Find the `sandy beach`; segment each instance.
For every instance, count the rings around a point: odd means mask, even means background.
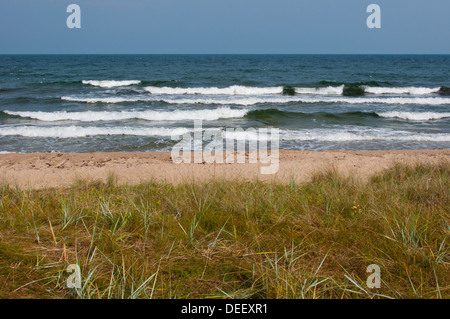
[[[12,153],[0,155],[0,181],[23,188],[31,187],[38,188],[68,186],[78,179],[104,180],[113,173],[119,184],[135,184],[151,181],[157,181],[177,184],[183,182],[206,182],[214,178],[273,181],[287,183],[293,180],[297,182],[307,181],[314,174],[333,167],[342,174],[364,179],[392,166],[396,163],[433,163],[450,160],[450,150],[446,149],[439,150],[410,150],[364,151],[280,151],[280,160],[278,173],[271,175],[260,175],[260,167],[268,164],[251,164],[247,162],[243,164],[184,164],[176,164],[172,161],[170,152],[114,153],[32,153],[26,154]]]

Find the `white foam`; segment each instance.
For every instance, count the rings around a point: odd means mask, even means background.
[[[182,88],[178,87],[174,88],[170,87],[156,87],[152,86],[144,88],[146,91],[156,95],[262,95],[281,94],[283,91],[283,87],[279,86],[271,87],[252,87],[236,85],[224,88],[212,87],[198,87]],[[439,87],[434,88],[418,87],[377,87],[363,86],[365,92],[378,95],[389,94],[399,94],[422,95],[434,93],[439,91]],[[295,87],[295,92],[299,94],[318,95],[343,95],[344,85],[340,86],[316,87]]]
[[[280,104],[285,103],[299,102],[304,103],[339,103],[362,104],[393,104],[402,105],[406,104],[421,105],[437,105],[450,104],[450,98],[442,98],[438,97],[434,98],[386,98],[370,98],[332,97],[306,97],[284,96],[277,97],[259,97],[237,98],[229,98],[225,99],[219,98],[203,98],[181,99],[161,99],[159,100],[171,104],[207,104],[230,105],[241,105],[246,106],[267,103],[276,103]]]
[[[265,95],[282,94],[283,90],[283,86],[269,87],[252,87],[237,85],[223,88],[213,87],[184,88],[160,87],[148,87],[144,88],[146,91],[156,95],[257,95]],[[332,87],[332,86],[320,88],[298,87],[294,88],[296,93],[303,94],[330,95],[341,95],[343,91],[344,85],[336,87]]]
[[[333,87],[333,86],[319,88],[315,88],[297,87],[295,89],[296,93],[301,94],[307,94],[328,95],[342,95],[344,87],[344,85],[340,85],[342,86]]]
[[[368,141],[403,141],[442,142],[446,142],[450,141],[450,134],[432,134],[416,133],[404,131],[398,131],[386,129],[363,129],[354,127],[343,129],[321,129],[299,130],[280,130],[280,140],[289,141],[296,141],[335,142]],[[228,139],[252,141],[257,140],[270,140],[272,135],[266,134],[258,135],[257,131],[225,131],[221,133],[223,137]]]
[[[289,103],[293,102],[310,103],[337,103],[366,104],[370,103],[377,104],[393,104],[402,105],[406,104],[421,105],[439,105],[450,104],[450,98],[438,97],[416,98],[410,97],[406,98],[402,97],[391,97],[387,98],[379,97],[359,97],[355,98],[351,97],[328,97],[306,96],[266,96],[260,97],[256,96],[246,97],[233,96],[225,97],[220,96],[216,97],[198,98],[197,96],[183,97],[184,98],[174,97],[175,98],[157,96],[153,97],[80,97],[62,96],[61,100],[89,103],[119,103],[145,101],[160,101],[171,104],[206,104],[229,105],[241,105],[245,106],[266,103]]]
[[[262,95],[281,94],[283,90],[283,86],[263,87],[253,87],[237,85],[222,88],[216,87],[190,87],[186,88],[176,87],[159,87],[151,86],[143,88],[148,92],[157,95]],[[434,93],[439,91],[440,87],[431,88],[423,87],[379,87],[363,86],[366,93],[381,95],[386,94],[399,94],[422,95]],[[332,95],[343,95],[344,84],[340,86],[316,87],[294,87],[296,93],[301,94]],[[104,88],[109,88],[134,85],[142,83],[140,80],[83,80],[81,83]]]
[[[88,103],[106,103],[111,104],[129,102],[150,101],[155,101],[155,99],[153,98],[132,97],[125,98],[127,97],[91,97],[93,98],[85,97],[84,97],[62,96],[61,99],[67,101],[79,102]]]
[[[450,134],[440,133],[433,134],[427,133],[418,133],[406,131],[400,131],[388,129],[375,129],[356,127],[345,127],[340,129],[319,129],[301,130],[280,130],[280,140],[291,141],[347,142],[350,141],[398,141],[439,142],[450,142]],[[124,135],[129,136],[156,136],[169,138],[173,135],[180,136],[187,133],[193,133],[194,129],[179,127],[172,128],[158,127],[94,127],[72,126],[14,126],[12,127],[3,127],[0,131],[0,136],[15,136],[49,138],[78,138],[105,135],[114,136]],[[240,131],[233,132],[222,130],[221,133],[224,138],[238,140],[266,140],[271,138],[270,134],[268,135],[258,135],[256,132]]]
[[[119,87],[124,86],[136,85],[141,83],[141,81],[137,80],[123,80],[119,81],[113,80],[82,80],[83,85],[84,84],[88,84],[94,86],[105,88]]]
[[[144,88],[147,92],[158,95],[256,95],[277,94],[281,94],[283,90],[283,87],[251,87],[234,85],[236,86],[232,86],[223,88],[213,87],[184,88],[160,87],[148,87]]]
[[[67,120],[87,122],[106,121],[116,121],[132,119],[139,119],[151,121],[172,121],[195,120],[200,120],[211,121],[223,118],[238,118],[243,117],[248,113],[249,109],[232,109],[228,107],[223,107],[215,109],[191,110],[176,110],[171,112],[163,111],[137,111],[107,112],[96,112],[92,111],[82,112],[39,112],[26,112],[4,111],[4,113],[11,115],[51,122]]]
[[[173,134],[178,135],[182,135],[194,130],[185,128],[143,127],[93,127],[71,126],[16,126],[12,127],[3,127],[0,131],[0,136],[14,136],[33,137],[56,138],[77,138],[102,135],[121,135],[144,136],[162,136],[169,137]]]
[[[226,130],[222,131],[222,137],[225,139],[229,139],[241,141],[241,140],[252,141],[270,141],[273,137],[269,128],[265,134],[260,134],[258,130],[256,129],[254,130]],[[279,130],[280,133],[286,132],[283,130]]]
[[[335,142],[358,141],[416,141],[439,142],[450,142],[450,134],[436,134],[418,133],[385,129],[345,128],[347,129],[320,129],[284,131],[280,138],[283,140],[308,141]]]
[[[435,88],[417,87],[371,87],[365,86],[364,89],[366,93],[376,94],[380,95],[385,94],[403,94],[418,95],[422,95],[434,93],[439,91],[440,87]]]
[[[408,112],[392,111],[390,112],[383,112],[377,113],[379,116],[389,118],[398,118],[407,120],[420,121],[424,121],[441,119],[448,118],[450,117],[450,113],[448,112],[444,113],[430,112]]]

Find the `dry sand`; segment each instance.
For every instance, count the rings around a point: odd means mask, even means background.
[[[261,175],[259,167],[267,164],[232,164],[176,164],[172,161],[170,152],[128,153],[62,153],[0,154],[0,182],[16,185],[22,188],[31,187],[35,188],[68,186],[78,179],[105,180],[109,174],[114,173],[118,180],[119,184],[135,184],[152,180],[177,184],[181,182],[206,182],[214,178],[237,179],[252,180],[257,179],[267,181],[289,182],[293,179],[298,182],[305,181],[316,173],[332,167],[336,168],[339,172],[345,175],[351,174],[363,179],[373,175],[397,163],[433,163],[450,160],[450,149],[440,150],[411,150],[375,151],[280,151],[280,163],[278,172],[273,175]]]

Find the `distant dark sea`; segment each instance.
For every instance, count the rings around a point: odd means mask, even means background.
[[[246,128],[274,127],[280,129],[280,148],[299,150],[361,150],[450,148],[450,96],[439,88],[450,85],[450,55],[65,55],[2,55],[0,59],[0,152],[81,152],[104,151],[156,151],[169,150],[177,141],[171,140],[171,134],[184,134],[193,130],[194,120],[203,119],[203,128]],[[249,136],[235,133],[232,138],[243,139]]]

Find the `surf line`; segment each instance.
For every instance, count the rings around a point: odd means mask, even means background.
[[[171,154],[172,161],[176,164],[184,163],[189,164],[193,163],[200,164],[206,163],[211,164],[216,163],[223,164],[225,159],[226,164],[235,163],[235,153],[236,155],[236,163],[241,164],[246,163],[246,154],[248,150],[248,163],[253,164],[269,164],[265,166],[260,166],[260,173],[264,175],[278,173],[279,165],[279,145],[280,133],[278,128],[248,128],[245,130],[242,128],[211,128],[203,130],[201,119],[194,122],[194,130],[186,133],[181,136],[176,134],[172,134],[171,139],[175,141],[182,140],[175,144],[172,149]],[[203,142],[208,142],[204,147]]]

